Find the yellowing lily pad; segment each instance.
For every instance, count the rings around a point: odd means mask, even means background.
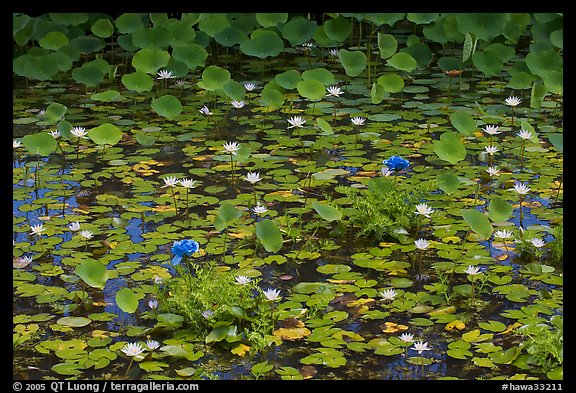
[[[59,319],[58,318],[57,324],[64,326],[76,328],[78,327],[82,327],[86,326],[92,322],[89,318],[81,317],[63,317]]]
[[[244,344],[240,343],[240,344],[231,350],[232,353],[242,357],[252,348]]]
[[[298,327],[296,328],[280,328],[274,331],[273,335],[282,339],[283,340],[289,340],[291,341],[303,338],[309,336],[311,333],[311,331],[305,327]]]
[[[452,330],[455,328],[459,330],[463,330],[466,326],[464,322],[459,320],[454,320],[446,325],[445,328],[447,330]]]
[[[399,324],[392,322],[385,322],[383,327],[382,325],[381,327],[383,332],[386,333],[395,333],[399,331],[404,331],[408,329],[408,326]]]

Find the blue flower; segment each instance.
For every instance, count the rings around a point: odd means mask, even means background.
[[[391,156],[391,157],[383,162],[390,170],[401,170],[407,168],[410,164],[411,163],[407,160],[398,156]]]
[[[172,247],[172,253],[175,255],[172,260],[172,265],[178,265],[181,261],[184,256],[190,256],[199,250],[199,243],[193,240],[186,239],[178,241],[175,241]]]

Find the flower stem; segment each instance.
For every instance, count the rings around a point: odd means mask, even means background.
[[[174,187],[171,187],[172,195],[173,198],[175,211],[175,215],[179,214],[178,213],[177,207],[177,203],[174,191]]]
[[[224,242],[223,246],[222,259],[223,263],[225,263],[225,258],[227,245],[227,241],[228,227],[226,227],[224,237]]]
[[[134,359],[134,357],[131,357],[131,360],[125,374],[125,377],[129,376],[128,375],[128,373],[130,369]]]

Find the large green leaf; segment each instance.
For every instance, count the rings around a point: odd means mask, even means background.
[[[326,92],[324,84],[317,80],[312,79],[310,80],[304,80],[297,83],[297,88],[298,92],[301,96],[310,100],[316,100],[320,99],[324,97]]]
[[[255,13],[256,20],[261,26],[266,27],[275,27],[279,25],[279,24],[283,24],[287,22],[288,18],[288,13]]]
[[[115,299],[118,306],[122,311],[129,313],[133,313],[137,310],[139,298],[131,289],[127,288],[121,288],[116,294]]]
[[[477,128],[477,124],[476,121],[470,113],[463,111],[457,111],[450,114],[450,120],[452,124],[458,131],[467,136],[471,136]]]
[[[242,42],[241,41],[240,48],[244,54],[257,57],[261,59],[278,56],[284,48],[283,40],[274,31],[266,30],[255,30],[249,39]]]
[[[297,46],[297,45],[301,45],[309,41],[312,37],[318,26],[315,21],[311,21],[301,17],[296,17],[287,22],[283,27],[282,32],[282,37],[289,41],[293,48]]]
[[[266,251],[271,252],[278,252],[282,248],[283,242],[282,234],[276,223],[268,219],[266,219],[256,223],[256,234],[258,238],[263,244]]]
[[[42,133],[37,133],[25,135],[22,139],[22,142],[27,151],[31,154],[37,154],[43,156],[47,156],[56,150],[57,146],[57,142],[51,135],[46,132],[40,132]]]
[[[437,154],[440,159],[447,161],[453,164],[465,159],[466,155],[466,149],[464,145],[460,140],[459,134],[451,131],[447,131],[440,136],[440,140],[433,142],[433,151]]]
[[[342,212],[341,212],[336,208],[327,204],[322,204],[318,202],[313,202],[312,206],[321,217],[329,222],[334,221],[340,220],[342,216]]]
[[[183,109],[182,105],[179,100],[174,95],[166,94],[157,99],[153,99],[151,105],[152,109],[158,114],[171,120],[174,119],[181,113]]]
[[[215,228],[219,231],[221,231],[226,228],[242,215],[242,212],[234,207],[231,203],[223,202],[217,212],[215,217],[214,224]]]
[[[62,47],[68,45],[69,41],[67,36],[63,33],[59,31],[52,31],[47,34],[41,39],[39,41],[39,45],[43,48],[56,51]]]
[[[296,70],[288,70],[275,76],[275,80],[279,85],[285,89],[292,89],[296,88],[298,82],[302,81],[302,76],[300,72]]]
[[[136,72],[122,75],[121,80],[124,86],[129,90],[135,91],[141,93],[144,91],[151,91],[154,85],[154,79],[143,71],[136,71]]]
[[[456,16],[458,30],[463,34],[469,33],[473,33],[480,39],[489,42],[494,38],[503,33],[506,26],[510,18],[510,14],[506,13],[461,13]]]
[[[194,71],[198,67],[203,67],[208,56],[208,52],[201,46],[196,44],[189,44],[185,46],[177,46],[172,50],[172,55],[175,60],[183,62],[188,67],[190,71]]]
[[[491,199],[488,211],[489,213],[488,215],[491,220],[495,222],[503,222],[507,220],[512,216],[513,212],[513,207],[503,198],[499,196],[495,196]]]
[[[94,35],[100,38],[107,38],[111,36],[114,32],[114,26],[112,22],[107,18],[100,18],[92,25],[91,30]]]
[[[224,84],[229,81],[231,77],[230,72],[226,69],[215,65],[211,65],[204,69],[202,76],[202,82],[204,83],[204,87],[208,90],[218,90],[223,89]]]
[[[216,42],[225,47],[232,47],[236,45],[240,44],[244,41],[249,39],[248,35],[240,29],[234,26],[229,26],[213,35]]]
[[[390,57],[395,54],[398,46],[396,38],[390,34],[378,33],[377,40],[381,59],[386,59]]]
[[[333,40],[340,42],[344,42],[352,31],[352,26],[348,19],[343,17],[339,17],[325,21],[323,26],[327,37]]]
[[[448,195],[452,194],[452,193],[458,189],[460,182],[457,176],[452,173],[442,173],[437,176],[438,187]]]
[[[93,142],[99,145],[115,145],[121,140],[122,136],[122,131],[116,126],[107,122],[88,131],[88,135]]]
[[[112,89],[101,92],[93,94],[89,97],[93,100],[103,102],[110,102],[123,100],[123,99],[122,95],[116,90]]]
[[[364,52],[358,51],[351,51],[344,49],[340,49],[338,53],[339,58],[341,63],[344,68],[347,75],[353,77],[360,75],[367,65],[367,58]]]
[[[532,87],[531,94],[530,107],[534,109],[540,109],[544,100],[545,96],[547,92],[547,89],[545,85],[540,79],[534,82]]]
[[[108,271],[105,265],[97,261],[93,260],[86,260],[81,263],[75,268],[75,272],[85,283],[94,288],[104,289],[106,283],[109,277]]]
[[[488,216],[474,209],[461,209],[461,213],[464,219],[475,233],[485,239],[489,239],[492,233],[493,229]]]
[[[409,72],[413,71],[417,67],[417,63],[415,59],[408,53],[400,52],[395,54],[387,60],[387,64],[397,69]]]
[[[503,63],[499,57],[496,53],[492,51],[485,50],[480,52],[475,52],[472,56],[472,60],[477,69],[483,73],[487,77],[498,75],[502,72]]]
[[[144,49],[161,50],[166,50],[170,43],[172,37],[169,30],[162,26],[154,26],[149,28],[143,27],[138,29],[132,33],[132,42],[135,47]]]
[[[333,73],[328,70],[324,68],[316,68],[305,71],[301,74],[302,80],[317,80],[326,85],[331,85],[335,83],[335,78]]]
[[[166,51],[157,49],[144,48],[135,53],[132,59],[132,65],[137,71],[141,71],[150,74],[156,74],[159,69],[166,66],[169,62],[170,58],[170,54]]]
[[[377,83],[383,87],[386,92],[392,93],[396,93],[401,92],[404,87],[404,82],[403,78],[399,75],[395,73],[387,73],[382,75],[378,78]]]
[[[285,97],[283,93],[273,88],[264,88],[261,95],[261,101],[262,105],[271,109],[277,109],[281,108],[285,101]]]
[[[53,125],[57,123],[62,119],[68,108],[62,104],[56,103],[51,103],[46,109],[45,117],[47,123]]]

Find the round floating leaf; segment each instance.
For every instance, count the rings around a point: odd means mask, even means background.
[[[495,52],[485,50],[480,52],[475,52],[472,58],[473,63],[479,71],[481,71],[484,75],[488,77],[498,75],[502,72],[503,63],[499,57]]]
[[[47,123],[53,125],[57,123],[62,119],[68,108],[62,104],[56,103],[51,103],[46,109],[45,118]]]
[[[116,90],[111,89],[113,90],[108,90],[103,92],[92,94],[90,98],[93,100],[97,101],[106,102],[118,101],[122,97],[120,93]]]
[[[407,278],[401,277],[390,278],[390,284],[392,287],[399,288],[407,288],[413,285],[413,281]]]
[[[395,73],[389,73],[382,75],[378,78],[377,83],[382,86],[385,91],[390,93],[394,93],[401,92],[404,87],[404,81],[402,77]]]
[[[393,35],[389,34],[378,33],[378,39],[377,37],[379,52],[380,50],[380,55],[381,59],[386,59],[390,57],[396,53],[398,44],[396,39]]]
[[[547,136],[549,140],[557,151],[558,151],[563,154],[563,134],[551,134]]]
[[[406,53],[411,55],[417,63],[417,67],[421,69],[427,67],[431,61],[433,56],[432,52],[429,47],[425,43],[418,42],[406,47],[401,49],[400,53]]]
[[[75,68],[72,72],[72,76],[75,81],[83,84],[89,87],[96,86],[103,81],[105,73],[101,71],[98,67],[87,65],[89,64],[85,64],[79,68]]]
[[[214,39],[221,45],[227,47],[232,47],[241,43],[249,38],[245,32],[234,26],[228,26],[214,35]]]
[[[470,33],[475,34],[478,38],[488,42],[499,35],[502,34],[510,18],[509,14],[505,13],[459,13],[456,17],[458,30],[463,34]]]
[[[315,21],[311,21],[301,17],[297,17],[292,19],[287,23],[283,26],[282,33],[283,38],[289,41],[292,46],[294,47],[310,41],[312,37],[318,26]]]
[[[114,145],[118,143],[122,137],[122,131],[116,126],[107,122],[88,131],[88,135],[93,142],[99,145]]]
[[[93,36],[81,36],[75,38],[71,40],[71,44],[75,46],[83,53],[89,53],[87,54],[98,52],[104,48],[105,44],[103,40]]]
[[[133,13],[124,13],[115,20],[115,24],[117,28],[119,33],[125,34],[133,32],[144,26],[141,14]]]
[[[550,35],[550,42],[555,46],[560,49],[563,49],[563,28],[559,30],[553,31]]]
[[[22,142],[24,146],[30,154],[37,154],[43,156],[47,156],[56,150],[57,146],[57,141],[49,134],[45,132],[41,133],[37,133],[25,135],[22,139]]]
[[[563,380],[563,367],[561,366],[559,366],[547,372],[546,376],[551,380]]]
[[[296,70],[291,70],[284,72],[275,76],[275,80],[282,88],[287,89],[292,89],[296,88],[298,82],[302,81],[302,77],[300,72]]]
[[[417,66],[417,62],[409,53],[401,52],[395,54],[387,60],[387,64],[393,67],[407,72],[412,72]]]
[[[439,18],[440,14],[438,13],[407,13],[406,17],[409,21],[413,22],[418,25],[427,24],[428,24],[435,21]]]
[[[137,310],[139,298],[133,291],[128,288],[121,288],[116,294],[115,299],[118,306],[121,310],[127,313],[133,313]]]
[[[511,73],[511,77],[509,83],[509,87],[516,90],[524,89],[528,89],[532,87],[532,83],[538,78],[530,73],[523,71]]]
[[[485,239],[489,239],[493,231],[493,228],[487,215],[484,214],[474,209],[461,209],[461,213],[463,218],[468,224],[472,230],[480,236]]]
[[[170,59],[170,54],[166,51],[158,49],[154,49],[144,48],[135,53],[132,59],[132,66],[138,71],[150,74],[156,74],[161,67],[166,67]]]
[[[321,266],[320,265],[317,269],[318,273],[329,274],[334,274],[339,273],[348,272],[352,269],[349,265],[339,264],[326,264]],[[341,319],[346,319],[348,314],[344,312],[345,316]]]
[[[347,75],[353,77],[360,75],[367,65],[367,59],[366,55],[362,52],[358,51],[350,51],[345,49],[341,49],[338,53],[339,58],[341,63],[344,68]]]
[[[246,91],[243,84],[231,79],[223,85],[223,89],[227,96],[232,100],[238,101],[242,101],[245,97]]]
[[[445,56],[440,58],[437,63],[440,69],[444,72],[455,70],[460,70],[462,67],[462,59],[457,58],[453,57],[449,57]]]
[[[458,189],[460,182],[457,176],[451,173],[442,173],[437,176],[438,187],[448,195],[452,194],[454,192]]]
[[[255,30],[252,34],[250,39],[243,41],[240,45],[240,49],[244,54],[257,57],[261,59],[278,56],[284,50],[284,45],[283,41],[274,31],[266,30]]]
[[[222,67],[211,65],[204,70],[202,74],[202,81],[204,85],[207,90],[219,90],[223,88],[224,84],[230,80],[230,72]]]
[[[91,260],[85,260],[75,268],[75,272],[85,283],[94,288],[104,289],[106,283],[109,277],[109,273],[105,265],[97,261]]]
[[[59,31],[52,31],[47,34],[41,39],[39,41],[39,45],[43,48],[55,51],[62,47],[66,46],[69,42],[68,37],[63,33]]]
[[[266,219],[256,223],[256,234],[258,238],[262,243],[267,252],[278,252],[282,247],[283,243],[282,234],[276,223],[268,219]]]
[[[210,37],[213,37],[219,32],[232,25],[225,14],[215,13],[204,14],[204,17],[199,21],[198,26],[199,30],[204,33]]]
[[[50,13],[49,18],[54,22],[59,25],[68,26],[78,26],[88,21],[90,16],[90,13]]]
[[[128,74],[123,75],[121,79],[122,83],[127,89],[141,93],[145,91],[151,91],[154,85],[154,79],[143,71],[136,71],[136,72]]]
[[[242,215],[242,212],[229,203],[223,202],[217,212],[215,217],[214,224],[215,228],[219,231],[221,231],[226,228]]]
[[[68,317],[63,317],[59,319],[58,318],[57,324],[64,326],[73,327],[73,328],[82,327],[86,326],[92,322],[91,319],[84,317],[76,317],[66,316]]]
[[[156,113],[171,120],[177,117],[182,111],[183,107],[179,100],[175,97],[169,94],[167,94],[157,99],[152,100],[151,106]]]
[[[342,217],[342,213],[336,208],[327,204],[322,204],[318,202],[313,202],[312,206],[321,217],[329,222],[334,221],[339,221]]]
[[[255,13],[256,20],[261,26],[266,27],[275,27],[281,24],[285,24],[288,19],[288,13]]]
[[[335,292],[328,283],[316,282],[301,282],[293,286],[292,290],[297,293],[302,294],[310,294],[314,293],[321,294],[334,294]]]
[[[135,47],[145,49],[163,50],[168,48],[172,36],[169,30],[162,26],[154,26],[149,28],[143,27],[138,29],[132,33],[132,42]]]
[[[337,17],[329,20],[324,23],[324,32],[328,38],[340,42],[344,42],[352,31],[352,26],[350,22],[347,18],[341,17]]]
[[[324,97],[326,92],[324,84],[317,80],[313,79],[309,80],[304,80],[297,83],[297,91],[301,96],[310,100],[316,100],[320,99]]]
[[[16,58],[13,62],[13,70],[17,75],[42,81],[53,79],[59,71],[59,67],[57,61],[53,58],[47,55],[41,56],[33,56],[26,54]]]
[[[307,70],[303,72],[301,76],[303,80],[317,80],[326,85],[331,85],[335,83],[335,78],[333,73],[328,70],[324,68],[314,68],[316,69]]]
[[[452,124],[458,131],[467,136],[471,136],[477,128],[477,124],[476,121],[470,113],[463,111],[457,111],[450,114],[450,120]]]
[[[100,38],[107,38],[111,36],[114,32],[114,26],[111,21],[107,18],[101,18],[94,23],[91,28],[92,33]]]
[[[80,375],[85,368],[85,366],[81,364],[77,363],[60,363],[51,367],[52,370],[57,373],[61,375]]]
[[[261,95],[261,101],[262,105],[271,109],[277,109],[281,108],[285,101],[285,95],[273,88],[264,88]]]
[[[513,207],[503,198],[499,196],[495,196],[491,199],[488,211],[489,213],[488,215],[491,220],[495,222],[503,222],[507,220],[512,217],[513,211]]]
[[[437,154],[440,159],[447,161],[453,164],[465,159],[466,155],[466,149],[464,145],[460,140],[459,134],[455,133],[456,132],[447,131],[440,136],[440,141],[433,141],[433,151]]]
[[[183,63],[187,66],[190,71],[194,71],[198,67],[204,67],[208,53],[202,46],[195,44],[190,44],[183,46],[177,46],[173,48],[172,55],[174,59]]]

